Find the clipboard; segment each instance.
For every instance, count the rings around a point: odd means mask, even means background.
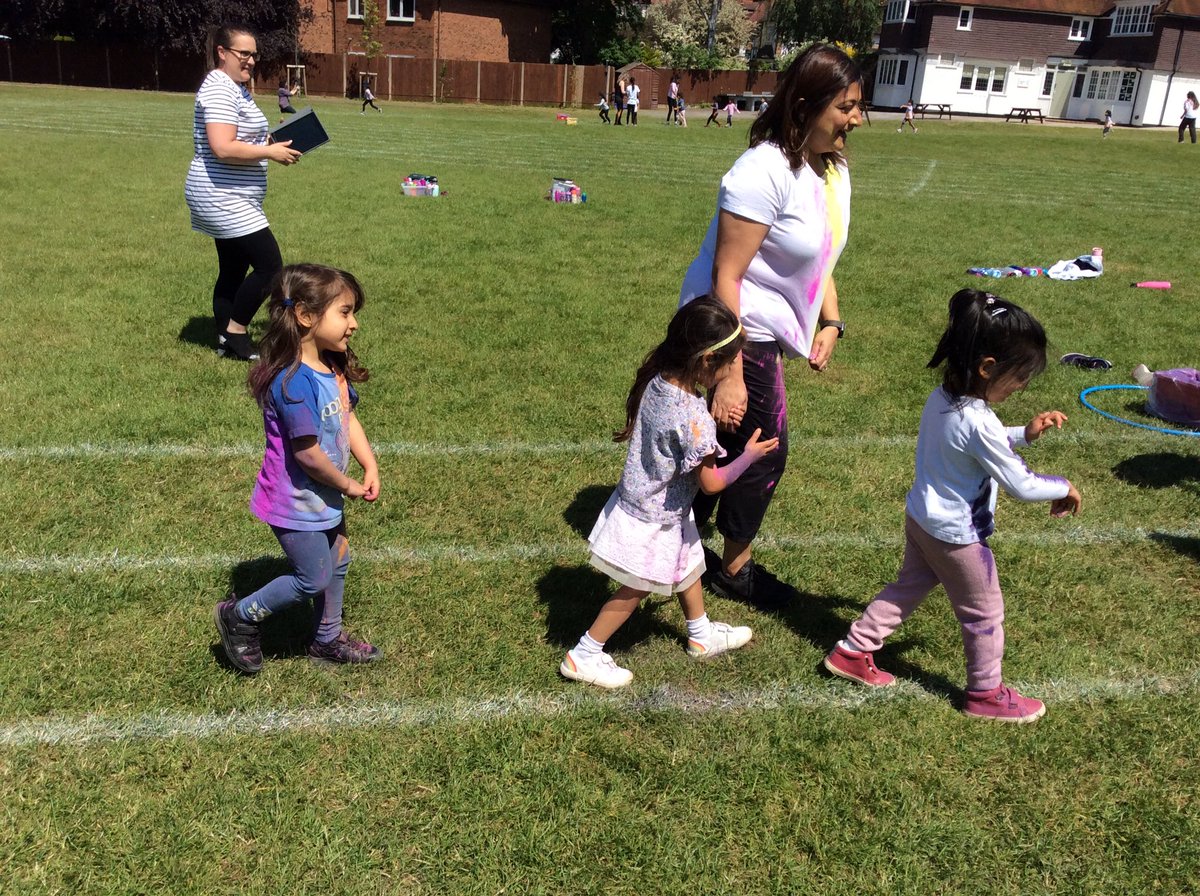
[[[282,124],[277,125],[269,130],[270,141],[274,143],[292,140],[291,148],[306,153],[328,142],[330,138],[311,106],[303,109]]]

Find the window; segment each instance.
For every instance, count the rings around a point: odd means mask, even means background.
[[[1004,94],[1007,72],[1007,67],[1003,66],[989,67],[964,64],[961,77],[959,90],[998,94]]]
[[[971,30],[973,15],[973,7],[960,7],[957,25],[957,30],[963,31],[967,31]]]
[[[884,23],[911,21],[915,21],[915,10],[913,10],[911,0],[888,0],[883,19]]]
[[[1153,33],[1151,17],[1155,4],[1142,4],[1117,6],[1113,13],[1113,22],[1110,33],[1113,36],[1148,35]]]
[[[909,60],[896,57],[888,57],[881,59],[879,65],[877,83],[882,86],[903,85],[907,83]]]
[[[1092,18],[1084,18],[1076,17],[1072,19],[1069,37],[1070,41],[1085,41],[1089,40],[1091,32],[1092,22]]]
[[[1053,89],[1055,77],[1055,71],[1052,69],[1046,71],[1042,87],[1041,94],[1042,97],[1051,97]]]
[[[1088,74],[1084,96],[1090,100],[1130,102],[1133,98],[1137,79],[1137,71],[1118,69],[1093,69]]]
[[[955,55],[951,53],[942,53],[933,57],[935,66],[945,68],[953,68],[957,67],[957,59]]]
[[[348,0],[348,4],[347,19],[363,19],[363,0]]]
[[[387,21],[415,21],[415,0],[387,0]]]
[[[1022,58],[1018,60],[1017,71],[1023,73],[1033,73],[1036,64],[1034,59],[1028,58]]]

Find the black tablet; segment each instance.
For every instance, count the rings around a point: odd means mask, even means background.
[[[306,153],[328,142],[330,138],[312,107],[306,107],[284,122],[270,129],[270,141],[276,143],[291,140],[291,148]]]

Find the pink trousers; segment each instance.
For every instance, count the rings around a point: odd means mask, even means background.
[[[1001,685],[1001,664],[1004,647],[1004,605],[992,552],[983,542],[961,545],[941,541],[928,534],[912,518],[906,517],[906,542],[903,563],[897,579],[877,594],[859,619],[852,624],[848,638],[857,648],[870,652],[878,651],[884,642],[923,601],[938,584],[943,585],[960,625],[966,662],[967,690],[987,690]]]

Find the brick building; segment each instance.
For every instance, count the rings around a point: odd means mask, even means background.
[[[551,5],[537,0],[377,0],[381,23],[380,33],[375,37],[382,45],[381,56],[496,62],[548,62],[551,50]],[[338,55],[361,53],[364,47],[362,36],[363,0],[304,0],[312,14],[312,21],[301,27],[300,50],[305,53]]]

